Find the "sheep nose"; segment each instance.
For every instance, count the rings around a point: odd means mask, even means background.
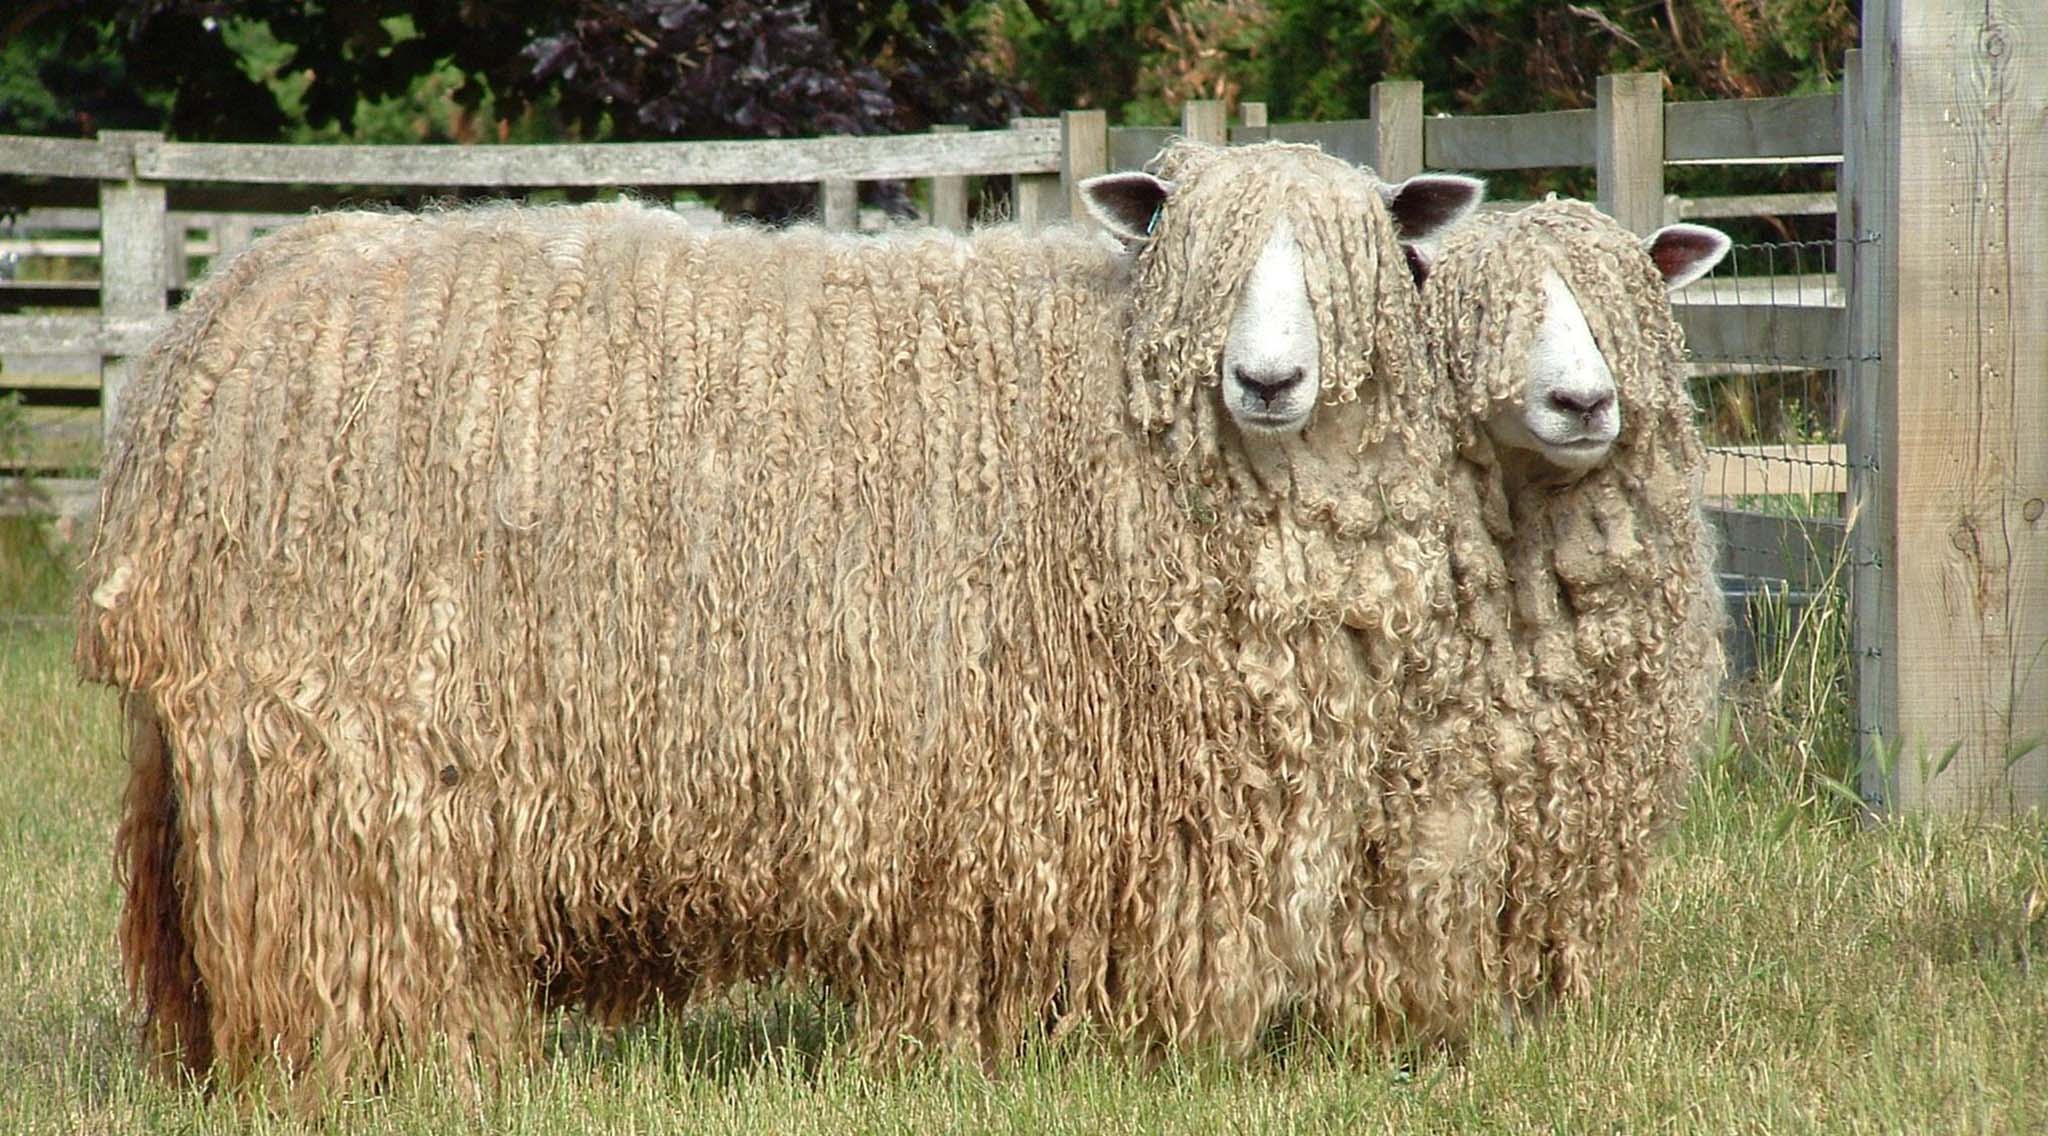
[[[1286,372],[1263,372],[1256,377],[1244,367],[1238,366],[1233,371],[1234,380],[1262,401],[1265,405],[1270,406],[1305,379],[1305,368],[1297,366]]]
[[[1553,408],[1565,412],[1590,417],[1599,413],[1612,404],[1615,396],[1611,391],[1592,393],[1553,391],[1547,396]]]

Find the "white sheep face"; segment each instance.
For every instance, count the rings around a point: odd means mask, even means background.
[[[1561,470],[1581,471],[1596,467],[1607,458],[1620,431],[1621,413],[1614,377],[1593,336],[1576,296],[1556,271],[1546,270],[1541,281],[1544,309],[1524,365],[1520,398],[1496,405],[1487,424],[1496,445],[1533,451]]]
[[[1285,434],[1301,429],[1314,409],[1320,389],[1319,340],[1308,294],[1301,253],[1291,226],[1284,220],[1278,223],[1248,276],[1230,325],[1223,352],[1222,377],[1224,407],[1244,431],[1255,434]]]
[[[1244,282],[1226,334],[1219,379],[1223,407],[1240,429],[1249,435],[1274,436],[1296,433],[1310,421],[1321,391],[1320,344],[1298,235],[1287,219],[1279,218]],[[1398,239],[1407,244],[1429,241],[1468,216],[1484,196],[1484,182],[1459,175],[1429,174],[1378,187]],[[1082,198],[1093,217],[1128,247],[1138,249],[1149,243],[1161,209],[1178,188],[1173,182],[1136,172],[1097,176],[1081,183]]]
[[[1593,335],[1575,293],[1554,270],[1546,269],[1541,284],[1545,307],[1523,369],[1520,398],[1496,405],[1487,420],[1487,431],[1496,445],[1535,453],[1557,469],[1576,473],[1596,468],[1607,460],[1621,431],[1622,413],[1614,376]],[[1727,253],[1731,240],[1719,231],[1696,225],[1676,224],[1660,229],[1643,243],[1669,291],[1675,291],[1707,274]]]

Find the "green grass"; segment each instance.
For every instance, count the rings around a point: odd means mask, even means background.
[[[1586,1006],[1560,1015],[1519,1039],[1485,1038],[1459,1060],[1427,1059],[1406,1070],[1367,1055],[1348,1059],[1325,1044],[1284,1044],[1244,1063],[1191,1055],[1150,1071],[1112,1057],[1086,1039],[1043,1048],[996,1075],[941,1064],[887,1075],[852,1060],[842,1017],[799,995],[768,992],[610,1034],[566,1022],[543,1061],[475,1094],[421,1072],[376,1095],[343,1101],[314,1124],[252,1108],[245,1098],[161,1085],[138,1069],[113,938],[118,897],[109,856],[124,765],[110,696],[73,680],[64,626],[0,622],[0,975],[0,1133],[260,1132],[415,1133],[946,1131],[1029,1134],[1102,1131],[1557,1132],[2042,1132],[2048,1120],[2048,975],[2035,965],[2048,950],[2048,822],[1975,825],[1918,818],[1867,824],[1836,801],[1825,760],[1798,766],[1796,717],[1809,704],[1783,689],[1771,713],[1783,730],[1742,732],[1731,713],[1720,746],[1704,761],[1689,814],[1654,872],[1639,963]],[[1824,648],[1804,663],[1815,674],[1840,661]]]

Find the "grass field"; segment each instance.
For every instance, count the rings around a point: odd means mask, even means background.
[[[2048,954],[2048,823],[1978,826],[1920,820],[1863,823],[1831,780],[1825,742],[1799,727],[1815,686],[1796,665],[1749,693],[1702,768],[1688,816],[1654,873],[1639,964],[1596,998],[1515,1041],[1488,1037],[1455,1061],[1431,1057],[1408,1068],[1318,1042],[1279,1042],[1248,1063],[1189,1055],[1149,1071],[1117,1059],[1086,1039],[1046,1047],[996,1076],[949,1065],[878,1074],[850,1059],[842,1017],[802,995],[769,993],[606,1035],[565,1023],[544,1061],[477,1094],[417,1075],[374,1097],[340,1102],[314,1124],[150,1080],[137,1066],[113,937],[118,897],[109,853],[124,767],[110,697],[73,679],[64,624],[19,616],[62,609],[63,574],[16,531],[0,542],[0,974],[0,1133],[298,1131],[305,1127],[342,1133],[954,1131],[1031,1134],[1104,1131],[1555,1132],[2048,1132],[2048,974],[2035,957]]]

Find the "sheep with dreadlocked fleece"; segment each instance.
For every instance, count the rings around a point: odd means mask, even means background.
[[[864,1036],[1001,1055],[1053,1006],[1144,1037],[1242,1044],[1287,1003],[1314,998],[1334,962],[1394,991],[1389,963],[1427,915],[1366,927],[1359,887],[1433,895],[1479,841],[1430,790],[1404,728],[1454,695],[1443,625],[1452,611],[1438,472],[1449,452],[1398,237],[1422,237],[1470,208],[1478,183],[1428,176],[1394,187],[1309,148],[1269,145],[1228,152],[1175,148],[1156,177],[1107,177],[1091,193],[1137,248],[1089,232],[845,235],[692,230],[667,212],[628,204],[321,216],[265,240],[208,277],[150,353],[122,403],[82,605],[81,670],[126,693],[132,772],[118,844],[126,894],[120,937],[153,1057],[234,1080],[273,1064],[305,1085],[372,1076],[398,1054],[435,1050],[466,1064],[530,1051],[548,1006],[583,1006],[612,1017],[777,971],[822,980],[855,1001]],[[1379,871],[1419,846],[1417,873]]]
[[[1709,531],[1700,512],[1704,454],[1685,384],[1684,348],[1667,293],[1709,271],[1729,247],[1725,235],[1699,226],[1674,224],[1643,240],[1584,203],[1552,200],[1464,225],[1431,249],[1423,307],[1435,365],[1457,405],[1461,475],[1474,481],[1485,508],[1454,542],[1467,635],[1484,654],[1503,713],[1494,745],[1496,789],[1509,849],[1500,931],[1504,980],[1517,1001],[1584,995],[1608,958],[1631,943],[1647,859],[1678,802],[1722,675],[1720,604]]]

